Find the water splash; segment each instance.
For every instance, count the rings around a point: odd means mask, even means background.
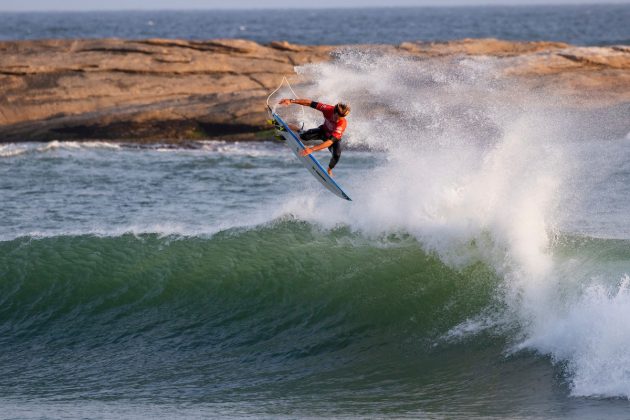
[[[630,360],[624,355],[630,343],[630,329],[619,326],[627,319],[628,287],[613,285],[630,268],[626,259],[615,272],[594,278],[555,260],[553,238],[566,213],[565,198],[581,194],[570,180],[582,167],[566,156],[575,156],[577,129],[572,126],[568,106],[552,95],[544,96],[503,77],[501,61],[489,58],[467,58],[420,60],[394,58],[371,52],[344,51],[335,62],[305,66],[297,70],[307,85],[308,95],[324,102],[348,101],[353,107],[347,138],[348,144],[365,146],[387,157],[384,165],[368,173],[355,174],[348,187],[356,201],[351,207],[332,200],[297,197],[285,204],[285,210],[322,226],[347,225],[370,236],[393,231],[411,232],[426,249],[457,268],[480,260],[490,264],[505,279],[496,297],[502,303],[501,322],[496,321],[497,314],[457,326],[450,335],[474,334],[485,329],[478,326],[510,324],[519,330],[513,338],[515,349],[531,349],[551,356],[554,362],[566,364],[574,395],[630,397]]]

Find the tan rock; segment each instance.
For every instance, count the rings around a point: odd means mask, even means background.
[[[455,41],[441,42],[407,42],[400,44],[399,48],[415,55],[437,56],[454,55],[456,54],[469,55],[511,56],[534,53],[540,51],[554,51],[560,49],[567,48],[568,44],[553,42],[513,42],[500,40],[491,38],[485,39],[464,39]]]
[[[447,42],[407,42],[399,45],[327,46],[305,46],[279,41],[266,45],[244,40],[224,39],[197,41],[162,39],[131,40],[98,39],[94,40],[55,40],[0,42],[0,141],[101,138],[145,141],[194,138],[253,139],[264,128],[266,96],[281,82],[283,76],[293,76],[295,66],[335,59],[335,51],[349,48],[402,56],[447,60],[454,56],[491,56],[500,61],[506,77],[513,77],[534,89],[547,90],[575,99],[577,103],[593,106],[604,106],[630,102],[630,48],[626,46],[598,47],[577,47],[551,42],[511,42],[493,39],[469,39]]]

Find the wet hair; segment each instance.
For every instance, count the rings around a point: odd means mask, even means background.
[[[344,103],[337,103],[335,106],[335,111],[339,116],[343,117],[347,116],[350,112],[350,106]]]

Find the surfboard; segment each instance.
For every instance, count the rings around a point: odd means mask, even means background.
[[[277,126],[282,128],[277,131],[284,139],[286,144],[300,161],[317,180],[332,193],[345,200],[352,201],[335,180],[330,177],[327,172],[313,155],[301,156],[300,152],[306,148],[296,133],[283,121],[281,117],[270,109],[271,117],[277,122]]]

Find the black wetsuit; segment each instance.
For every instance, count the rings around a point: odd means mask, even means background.
[[[300,134],[300,138],[305,141],[312,140],[321,140],[325,141],[330,140],[334,143],[327,149],[333,154],[328,166],[332,170],[338,162],[340,158],[342,150],[341,140],[327,134],[325,129],[323,125],[309,130],[308,130]]]

